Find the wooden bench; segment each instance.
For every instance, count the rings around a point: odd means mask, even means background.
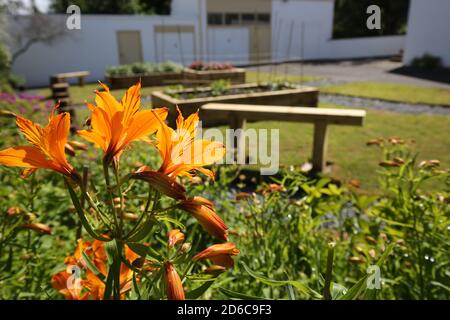
[[[216,117],[222,119],[229,119],[229,124],[232,129],[244,129],[247,121],[251,122],[258,121],[282,121],[314,123],[314,135],[312,157],[313,172],[322,172],[326,165],[327,133],[328,125],[341,125],[362,126],[366,115],[365,110],[298,107],[278,106],[245,105],[241,104],[231,104],[212,103],[201,106],[201,114],[208,113],[208,117]],[[245,146],[245,135],[236,137],[235,146],[241,148]]]
[[[85,82],[85,78],[89,76],[91,72],[87,71],[76,71],[78,72],[73,72],[61,73],[55,74],[50,77],[50,82],[51,84],[67,82],[65,81],[69,78],[78,78],[78,82],[80,86],[83,86]]]

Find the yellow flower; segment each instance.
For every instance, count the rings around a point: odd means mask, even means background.
[[[23,173],[23,177],[40,168],[53,170],[69,177],[76,181],[80,179],[78,173],[66,159],[65,148],[70,127],[70,114],[65,112],[57,115],[54,113],[59,106],[58,103],[49,116],[48,124],[44,127],[20,116],[16,116],[16,123],[28,141],[33,146],[20,146],[10,148],[0,151],[0,164],[27,168]]]
[[[108,163],[114,159],[117,161],[123,151],[131,142],[139,140],[148,140],[148,136],[156,131],[160,125],[160,121],[155,118],[166,119],[168,110],[165,108],[139,111],[140,107],[140,94],[141,84],[139,80],[137,84],[129,88],[120,103],[115,99],[106,85],[101,84],[105,91],[96,91],[95,106],[87,102],[87,106],[91,111],[91,129],[78,131],[78,134],[87,140],[93,143],[104,151],[104,159]]]

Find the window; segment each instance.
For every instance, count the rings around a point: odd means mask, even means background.
[[[223,25],[223,14],[221,13],[209,13],[208,16],[208,25]]]
[[[228,25],[234,25],[239,24],[239,14],[235,13],[226,13],[225,16],[225,24]]]
[[[242,13],[241,18],[241,23],[244,24],[253,24],[255,20],[255,14],[253,13]]]
[[[264,14],[258,14],[257,16],[257,20],[259,23],[268,24],[270,23],[270,14],[266,14],[262,13]]]

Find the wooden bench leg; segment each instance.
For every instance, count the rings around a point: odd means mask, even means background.
[[[245,161],[245,155],[246,157],[245,150],[245,134],[244,136],[243,132],[245,129],[246,123],[246,119],[243,118],[236,115],[236,116],[231,117],[230,122],[230,128],[234,130],[242,129],[238,132],[238,134],[235,133],[233,137],[234,141],[233,142],[234,149],[238,151],[237,157],[239,162]]]
[[[314,172],[321,172],[325,169],[326,163],[327,139],[327,122],[316,122],[314,125],[314,137],[313,144],[312,163]]]

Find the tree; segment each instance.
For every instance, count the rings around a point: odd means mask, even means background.
[[[348,0],[335,0],[334,17],[333,38],[344,38],[389,35],[403,34],[406,30],[407,20],[409,4],[409,0]],[[377,29],[369,30],[366,25],[366,21],[368,17],[366,10],[371,5],[378,5],[381,10],[381,29]]]
[[[91,14],[170,14],[171,0],[52,0],[50,8],[53,13],[66,13],[67,7],[72,4],[80,7],[82,13]]]
[[[11,65],[15,62],[18,57],[23,54],[32,46],[37,43],[51,44],[66,35],[67,29],[65,26],[64,19],[60,19],[43,14],[37,10],[34,1],[31,1],[31,5],[27,7],[22,0],[3,0],[0,4],[0,8],[8,14],[7,24],[4,29],[8,31],[8,36],[5,40],[11,51]]]

